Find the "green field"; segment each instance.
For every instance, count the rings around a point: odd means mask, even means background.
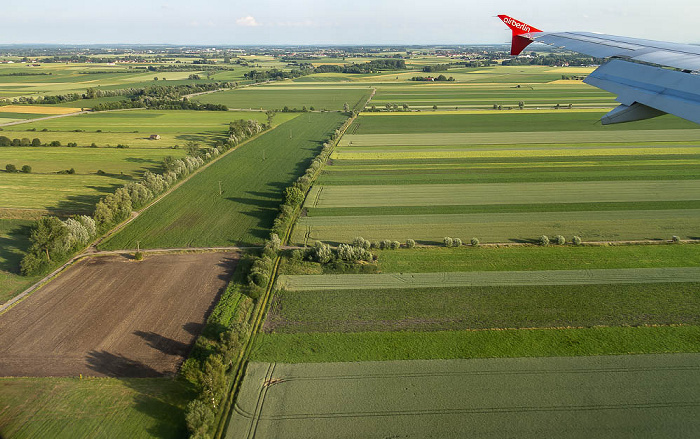
[[[558,203],[575,202],[579,203],[612,202],[640,202],[694,200],[700,200],[700,180],[672,180],[670,181],[631,181],[549,182],[534,182],[474,184],[415,184],[408,187],[404,185],[357,185],[329,186],[315,185],[308,195],[306,207],[321,208],[350,207],[418,206],[464,205]]]
[[[684,267],[700,267],[700,245],[630,245],[628,246],[558,246],[542,247],[536,246],[436,248],[430,247],[396,250],[378,251],[378,270],[385,273],[471,271],[503,271],[548,270],[605,269]]]
[[[245,245],[258,244],[267,238],[282,197],[282,191],[303,173],[311,159],[320,149],[324,140],[344,121],[345,116],[339,113],[315,113],[298,117],[291,121],[263,134],[217,161],[204,171],[194,176],[170,195],[147,210],[125,228],[101,245],[105,249],[133,248],[139,240],[142,248],[179,247],[197,247],[223,245]],[[223,194],[219,196],[219,181],[222,186]]]
[[[585,358],[507,359],[315,364],[281,364],[253,363],[249,365],[226,438],[325,438],[466,437],[492,438],[513,437],[531,438],[571,436],[617,438],[660,437],[696,437],[700,432],[696,417],[698,403],[698,354]]]
[[[523,242],[532,243],[543,234],[551,237],[560,234],[571,240],[572,236],[580,236],[584,241],[653,240],[668,240],[675,235],[685,239],[697,237],[697,227],[700,209],[672,209],[665,210],[580,211],[562,212],[545,212],[453,214],[334,216],[305,217],[300,219],[293,232],[292,243],[310,243],[314,241],[335,242],[351,242],[357,235],[372,240],[389,239],[403,241],[413,239],[420,243],[441,244],[444,237],[459,237],[465,242],[476,236],[482,243]]]
[[[141,438],[182,438],[187,434],[184,419],[184,407],[192,396],[191,391],[182,382],[170,379],[124,379],[102,378],[81,379],[73,378],[0,378],[1,405],[0,416],[0,435],[4,438],[37,438],[118,437]]]
[[[599,131],[603,132],[635,130],[686,129],[697,130],[697,124],[672,116],[668,116],[626,124],[619,124],[604,126],[595,123],[605,112],[596,113],[561,110],[561,113],[551,112],[536,113],[500,112],[496,111],[492,114],[451,114],[439,113],[434,115],[429,112],[396,114],[362,115],[357,119],[349,133],[358,135],[379,134],[451,133],[489,132],[548,131],[564,132],[569,131]],[[522,130],[524,123],[529,129]]]
[[[420,359],[547,357],[611,355],[652,353],[700,352],[700,345],[697,341],[700,336],[700,326],[661,326],[651,327],[642,326],[638,327],[610,327],[588,328],[439,331],[420,332],[416,331],[383,331],[346,333],[334,332],[293,333],[289,334],[264,334],[259,336],[252,357],[254,361],[297,363],[380,361]]]
[[[39,209],[56,210],[62,212],[92,213],[99,198],[128,182],[139,178],[146,170],[162,172],[162,159],[167,156],[181,157],[185,155],[185,150],[157,149],[78,148],[56,147],[9,147],[0,149],[0,164],[12,163],[19,169],[24,165],[30,165],[33,173],[3,173],[0,185],[0,208]],[[73,168],[76,174],[60,175],[56,172]],[[98,170],[104,171],[104,175],[97,174]]]
[[[28,287],[35,282],[39,278],[36,276],[19,276],[20,262],[25,252],[29,246],[29,226],[34,222],[29,220],[4,219],[0,219],[0,304],[5,302],[22,290]]]
[[[105,133],[140,134],[137,136],[130,135],[124,139],[133,139],[147,137],[153,134],[175,134],[174,139],[182,145],[188,140],[199,141],[205,141],[209,139],[219,139],[225,136],[228,125],[231,121],[239,119],[253,119],[264,123],[267,119],[264,113],[254,112],[193,111],[136,109],[119,111],[90,113],[39,121],[6,127],[6,131],[25,131],[36,128],[37,132],[33,137],[40,137],[44,140],[54,140],[49,138],[53,134],[40,132],[44,129],[55,131],[69,132],[75,130],[81,130],[92,132],[99,130]],[[274,118],[277,124],[294,116],[278,115]],[[172,146],[160,140],[157,146]]]
[[[291,109],[298,109],[314,107],[315,110],[343,110],[344,104],[348,103],[349,109],[358,108],[365,102],[372,90],[365,86],[345,86],[341,87],[327,86],[273,85],[275,86],[257,86],[206,94],[194,99],[202,103],[223,104],[230,108],[251,109],[265,109],[282,110],[285,106]]]
[[[630,279],[625,283],[605,283],[596,281],[594,273],[589,283],[551,285],[545,275],[540,283],[522,281],[517,283],[508,272],[491,272],[505,277],[504,281],[483,286],[478,281],[461,287],[449,277],[443,282],[438,279],[426,284],[386,285],[375,279],[383,275],[350,275],[325,288],[315,285],[296,285],[288,291],[278,292],[266,319],[266,330],[275,333],[320,332],[403,331],[431,331],[468,329],[624,326],[683,324],[700,325],[700,278],[697,271],[694,281],[678,279],[667,283],[653,283],[641,273],[638,279]],[[305,276],[311,278],[326,278],[332,275]],[[670,277],[675,269],[664,269]],[[542,272],[527,272],[534,277]],[[514,281],[507,285],[506,280]]]

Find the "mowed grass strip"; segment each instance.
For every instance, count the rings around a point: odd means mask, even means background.
[[[565,135],[567,143],[563,144],[562,134],[555,131],[543,131],[527,130],[527,126],[520,126],[521,131],[512,132],[484,133],[467,130],[452,132],[443,132],[436,129],[432,132],[418,133],[401,133],[355,134],[360,129],[353,125],[343,137],[339,145],[343,147],[419,146],[469,145],[491,145],[548,144],[565,146],[574,144],[605,143],[619,143],[626,144],[642,142],[698,142],[700,138],[700,130],[694,127],[669,130],[664,129],[613,131],[587,131],[581,130],[567,131]]]
[[[315,208],[409,206],[472,205],[585,202],[622,202],[700,200],[700,180],[667,180],[665,181],[603,181],[571,182],[533,182],[466,184],[415,184],[407,187],[403,185],[356,185],[330,186],[314,185],[307,198],[306,206]]]
[[[681,200],[676,201],[622,202],[598,202],[578,203],[516,204],[482,205],[413,206],[365,207],[319,208],[306,208],[306,214],[310,217],[355,216],[390,215],[467,214],[533,212],[569,212],[643,210],[700,209],[700,200]]]
[[[349,289],[372,289],[441,287],[460,286],[502,286],[525,285],[592,285],[648,283],[700,282],[700,267],[671,267],[665,268],[596,269],[582,270],[503,271],[439,272],[409,273],[348,274],[302,275],[281,275],[276,286],[289,291],[304,290]]]
[[[334,151],[331,158],[335,160],[395,160],[399,162],[403,160],[468,159],[497,159],[506,158],[542,160],[568,156],[573,157],[606,156],[615,157],[622,155],[643,155],[648,157],[666,155],[686,156],[698,154],[699,146],[681,146],[674,144],[660,146],[656,145],[648,146],[596,147],[580,147],[550,148],[545,146],[530,148],[502,148],[498,149],[490,147],[476,148],[447,147],[441,150],[434,148],[423,148],[401,149],[388,147],[378,148],[339,149]]]
[[[686,324],[700,325],[700,282],[672,283],[642,283],[650,279],[643,275],[631,283],[619,284],[617,279],[609,283],[577,285],[532,285],[528,282],[494,286],[469,286],[455,287],[452,282],[436,282],[430,287],[414,287],[396,288],[367,281],[368,286],[354,277],[347,281],[356,283],[345,290],[343,281],[327,288],[277,292],[265,324],[267,332],[344,332],[409,330],[428,331],[470,329],[622,326]],[[510,272],[501,272],[508,281]]]
[[[64,378],[0,378],[0,391],[3,408],[0,412],[0,436],[10,438],[36,438],[40,437],[63,438],[90,437],[168,438],[184,437],[187,433],[184,417],[184,406],[194,397],[194,393],[183,381],[166,378],[152,379],[114,379],[110,378],[90,379]]]
[[[282,191],[303,173],[312,158],[320,149],[324,141],[347,117],[339,113],[314,113],[297,118],[263,134],[217,161],[208,168],[194,176],[180,187],[144,212],[135,220],[100,246],[105,249],[135,248],[138,240],[142,248],[177,247],[200,247],[224,245],[257,245],[266,239],[282,198]],[[219,183],[223,192],[219,195]]]
[[[405,331],[362,332],[348,333],[335,332],[280,334],[262,334],[257,338],[251,361],[302,363],[352,361],[377,361],[423,359],[534,357],[617,355],[655,353],[700,352],[700,326],[640,326],[636,327],[608,327],[586,328],[437,331],[427,332]]]
[[[686,240],[697,237],[697,225],[700,220],[700,209],[675,209],[669,210],[578,211],[566,212],[534,212],[502,213],[391,215],[353,216],[304,217],[299,220],[293,232],[293,243],[311,243],[315,240],[338,243],[351,241],[358,235],[370,240],[392,239],[404,242],[407,238],[428,244],[442,243],[444,236],[458,237],[467,243],[473,236],[484,242],[533,242],[542,235],[554,236],[560,234],[569,239],[573,236],[580,236],[584,241],[653,240],[669,240],[674,234]]]
[[[598,131],[603,132],[664,129],[697,129],[697,124],[672,116],[667,116],[626,124],[602,126],[597,122],[606,112],[595,113],[571,112],[562,109],[561,113],[553,113],[535,114],[531,113],[519,114],[515,112],[504,114],[456,114],[452,115],[444,114],[433,115],[429,112],[415,113],[408,115],[396,115],[381,117],[359,116],[353,124],[357,129],[351,127],[349,132],[353,134],[428,133],[440,133],[489,132],[494,133],[528,131]]]
[[[643,432],[651,437],[694,437],[699,430],[696,423],[698,383],[698,354],[677,355],[611,356],[591,358],[539,358],[341,363],[325,364],[285,364],[249,363],[226,439],[249,438],[252,431],[257,438],[323,439],[333,437],[426,437],[531,438],[554,437],[637,437]]]
[[[665,180],[700,179],[700,167],[672,164],[666,165],[662,162],[655,166],[618,166],[546,167],[541,166],[530,169],[519,167],[470,168],[466,166],[461,169],[434,169],[429,164],[423,169],[354,169],[350,167],[329,167],[317,182],[321,185],[356,185],[437,184],[494,183],[531,182],[597,181],[640,180]]]

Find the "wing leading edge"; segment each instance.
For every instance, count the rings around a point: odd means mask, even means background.
[[[564,48],[598,58],[610,58],[586,78],[585,82],[618,95],[620,106],[602,118],[602,124],[619,123],[650,118],[669,113],[700,124],[700,75],[693,74],[700,70],[700,46],[673,43],[582,32],[544,32],[505,15],[499,17],[513,32],[511,55],[518,55],[531,43],[535,41]],[[649,63],[684,70],[680,72],[640,63]]]

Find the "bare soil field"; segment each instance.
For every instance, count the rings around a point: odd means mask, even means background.
[[[58,277],[0,316],[0,376],[75,376],[150,377],[174,374],[191,348],[232,273],[238,260],[237,253],[200,253],[192,254],[148,255],[140,262],[123,255],[92,257],[81,260]]]

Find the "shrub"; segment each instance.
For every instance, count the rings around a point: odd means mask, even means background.
[[[13,164],[7,164],[5,168],[7,172],[16,172],[17,170],[16,166]]]
[[[545,235],[543,235],[538,238],[537,243],[542,246],[546,246],[549,245],[550,241],[548,237]]]
[[[554,238],[554,242],[558,245],[564,245],[566,242],[566,240],[564,236],[560,235],[556,235]]]
[[[578,236],[573,236],[572,241],[573,244],[577,246],[581,245],[582,241],[580,237]]]
[[[446,237],[443,239],[443,243],[445,247],[452,247],[453,245],[453,239],[449,237]]]
[[[69,168],[71,169],[67,170],[67,173],[73,175],[71,174],[75,174],[75,172],[76,172],[74,168]]]
[[[364,250],[369,250],[371,246],[371,241],[367,240],[362,237],[355,237],[352,242],[353,247],[358,247],[366,249]]]
[[[672,242],[677,243],[679,243],[681,240],[679,236],[674,235],[673,237],[672,235]]]
[[[382,249],[387,249],[391,248],[392,242],[393,241],[387,240],[381,240],[379,248]]]
[[[416,244],[415,240],[411,239],[407,239],[406,242],[406,247],[409,248],[414,248]]]
[[[400,247],[400,242],[398,241],[392,241],[390,245],[390,247],[392,250],[399,249]]]
[[[475,237],[471,239],[470,242],[472,246],[479,246],[480,242],[478,238]]]
[[[370,248],[372,248],[376,249],[380,248],[381,244],[379,241],[372,241],[371,244]]]
[[[454,238],[453,241],[453,246],[455,247],[459,247],[463,245],[463,243],[461,239],[459,238]]]
[[[103,176],[106,175],[106,172],[100,169],[100,170],[97,171],[96,174],[99,175]]]
[[[139,261],[143,260],[144,257],[143,252],[139,251],[137,252],[135,252],[134,257],[135,260]]]
[[[32,146],[36,147],[41,146],[41,142],[39,138],[34,138],[31,143]]]

